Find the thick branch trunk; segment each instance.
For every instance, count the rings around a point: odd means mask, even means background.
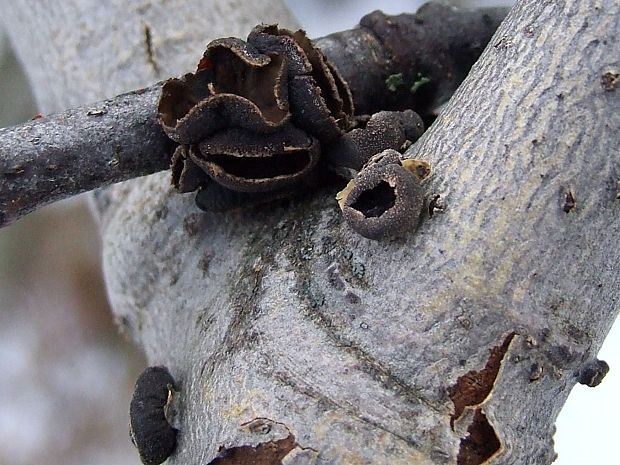
[[[446,211],[427,216],[406,241],[374,242],[356,236],[342,223],[331,187],[307,197],[263,208],[218,214],[196,212],[192,198],[171,192],[166,174],[116,186],[99,200],[105,245],[104,258],[111,300],[116,313],[153,363],[167,365],[181,387],[176,424],[180,430],[179,447],[168,463],[208,463],[221,449],[281,439],[293,433],[297,445],[282,463],[444,463],[477,464],[491,457],[491,463],[551,463],[553,423],[580,370],[594,356],[618,311],[620,208],[616,187],[620,177],[620,91],[614,78],[620,70],[620,5],[613,0],[522,1],[515,7],[469,76],[430,131],[407,154],[430,161],[434,173],[425,186],[429,201],[440,195]],[[170,11],[127,9],[138,31],[142,19],[156,13],[170,16],[159,19],[152,37],[175,37]],[[116,84],[102,93],[127,91],[124,65],[103,66],[113,55],[106,49],[90,69],[105,70]],[[175,65],[167,73],[188,69],[207,38],[183,35],[176,47],[194,47],[186,59],[170,53]],[[240,28],[208,31],[217,35],[243,35],[259,17],[246,9]],[[65,56],[56,66],[86,78],[80,60]],[[39,89],[49,107],[59,108],[76,102]],[[153,78],[126,64],[134,88]],[[192,11],[189,1],[169,10],[182,15]],[[42,43],[55,37],[50,27],[42,27]],[[127,53],[138,56],[140,41],[130,42]],[[265,8],[263,19],[285,13]],[[189,18],[185,29],[202,29]],[[55,80],[60,96],[67,85]],[[79,98],[93,99],[87,90]]]

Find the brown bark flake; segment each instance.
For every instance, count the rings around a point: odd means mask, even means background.
[[[250,446],[240,446],[223,449],[218,456],[207,465],[281,465],[282,461],[297,445],[295,438],[292,434],[283,439],[262,443],[254,447]]]
[[[483,403],[490,393],[500,369],[501,363],[515,334],[516,333],[510,333],[501,345],[491,349],[489,358],[484,368],[478,371],[471,371],[458,378],[456,382],[449,390],[449,395],[455,407],[454,413],[451,418],[451,426],[454,426],[454,421],[458,419],[463,413],[465,407],[479,405]]]

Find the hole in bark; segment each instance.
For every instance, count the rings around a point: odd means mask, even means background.
[[[361,212],[366,217],[379,217],[395,205],[396,197],[393,187],[386,181],[381,181],[377,186],[369,190],[363,192],[351,206],[353,208]]]
[[[499,439],[494,429],[483,412],[478,408],[474,415],[473,421],[467,431],[467,436],[461,440],[460,447],[457,459],[457,465],[479,465],[485,462],[497,452],[501,446]]]
[[[243,446],[228,448],[221,451],[218,457],[212,460],[208,465],[281,465],[283,458],[287,456],[289,452],[297,446],[294,435],[289,435],[288,437],[281,440],[262,443],[254,447],[250,446]]]
[[[449,388],[449,396],[454,404],[455,410],[451,418],[451,426],[454,427],[454,421],[462,415],[465,407],[478,405],[482,403],[490,393],[492,389],[500,368],[504,356],[508,349],[510,343],[516,334],[511,332],[505,339],[501,346],[495,347],[491,349],[489,358],[484,368],[478,371],[471,371],[458,378],[456,384]]]
[[[288,175],[293,175],[302,171],[310,162],[310,157],[307,151],[299,151],[295,152],[289,152],[282,154],[276,154],[269,157],[241,157],[222,155],[209,155],[209,160],[221,167],[224,172],[234,176],[246,179],[263,179]]]

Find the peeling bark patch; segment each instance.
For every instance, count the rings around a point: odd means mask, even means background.
[[[433,197],[429,203],[428,208],[428,213],[430,218],[432,218],[435,212],[442,213],[444,212],[446,207],[445,202],[441,197],[441,195],[437,194],[433,196]]]
[[[620,81],[620,73],[609,71],[601,75],[601,85],[604,90],[609,92],[613,91],[617,88]]]
[[[477,408],[472,422],[467,431],[467,435],[461,442],[459,452],[457,458],[457,465],[479,465],[485,462],[500,450],[501,444],[497,435],[494,429],[483,412]]]
[[[243,446],[227,448],[223,449],[208,465],[281,465],[283,460],[291,450],[298,446],[293,435],[289,436],[281,440],[267,442],[259,444],[255,447],[249,446]]]
[[[502,345],[491,349],[489,358],[484,369],[477,371],[471,371],[458,378],[455,385],[449,388],[449,395],[454,405],[454,413],[451,417],[451,426],[454,427],[454,421],[458,419],[463,414],[465,407],[472,406],[476,406],[482,404],[491,392],[503,359],[511,342],[515,336],[515,333],[510,333],[505,339]]]
[[[529,378],[530,382],[533,382],[538,380],[542,377],[543,371],[544,370],[543,365],[542,365],[538,363],[533,363],[530,369],[530,374]]]

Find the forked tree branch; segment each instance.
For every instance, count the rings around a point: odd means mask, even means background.
[[[161,86],[157,85],[121,95],[105,101],[41,118],[0,132],[0,228],[45,204],[113,183],[168,169],[174,146],[158,125],[156,108]],[[446,101],[462,80],[507,12],[506,8],[488,8],[476,10],[455,10],[439,4],[430,4],[415,13],[389,17],[377,12],[362,18],[360,27],[315,40],[330,60],[339,69],[351,86],[358,114],[367,114],[383,109],[398,109],[413,108],[429,117],[438,106]],[[197,62],[201,51],[196,51]]]
[[[145,352],[150,365],[166,365],[178,386],[176,427],[180,438],[169,464],[245,463],[270,450],[272,462],[326,464],[550,464],[553,460],[553,423],[572,386],[590,372],[594,357],[618,311],[620,210],[616,189],[620,174],[620,125],[618,76],[620,65],[620,6],[616,0],[519,1],[499,29],[497,35],[435,122],[406,155],[430,162],[433,172],[423,186],[429,200],[440,194],[445,201],[444,214],[425,215],[416,231],[401,241],[374,242],[358,237],[342,223],[332,188],[276,205],[216,213],[196,212],[192,199],[172,192],[163,174],[112,187],[99,197],[104,265],[111,304],[120,323]],[[248,12],[257,3],[272,15],[285,14],[281,1],[212,1],[220,7],[233,6],[211,22],[217,28],[243,7],[244,21],[259,18],[259,11]],[[152,9],[174,2],[176,18],[192,18],[183,28],[204,28],[201,1],[151,2]],[[39,34],[23,37],[25,44],[49,41],[51,47],[67,45],[55,32],[72,23],[63,17],[61,27],[42,22]],[[167,45],[179,36],[160,10],[154,35]],[[60,63],[51,56],[50,67],[89,69],[100,55],[91,54]],[[105,38],[120,16],[115,2],[107,2],[107,19],[96,32]],[[126,12],[133,22],[119,27],[120,44],[144,12]],[[119,63],[113,75],[115,83],[140,65]],[[161,52],[162,65],[179,57],[179,47]],[[73,7],[100,5],[94,0],[79,0]],[[74,89],[67,84],[61,93],[67,100]],[[132,86],[140,86],[143,73],[136,73]],[[31,9],[47,21],[48,10]],[[103,61],[117,57],[107,49]],[[82,72],[80,83],[88,83],[88,74]],[[180,39],[192,44],[191,34]]]

